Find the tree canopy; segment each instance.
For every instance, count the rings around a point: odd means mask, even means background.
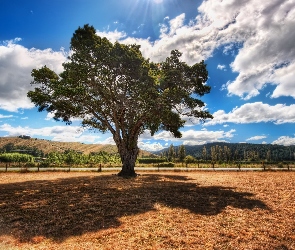
[[[139,45],[126,45],[118,42],[112,43],[107,39],[97,35],[94,26],[84,25],[75,31],[71,40],[71,47],[72,53],[63,65],[64,71],[58,75],[46,66],[32,70],[33,83],[36,87],[33,91],[29,91],[27,95],[40,111],[54,112],[54,119],[63,121],[70,125],[72,118],[81,119],[84,126],[98,130],[102,132],[110,131],[117,146],[122,162],[122,170],[119,175],[135,175],[134,168],[136,159],[139,151],[138,145],[138,138],[145,130],[149,130],[152,136],[159,130],[168,130],[176,137],[181,137],[180,129],[185,123],[184,117],[196,117],[204,120],[213,116],[204,109],[205,104],[198,98],[210,92],[210,88],[206,83],[208,75],[204,61],[190,66],[181,60],[181,53],[177,50],[171,51],[171,55],[162,62],[153,62],[143,57]]]

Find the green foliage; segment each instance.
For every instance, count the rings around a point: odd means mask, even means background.
[[[294,161],[295,157],[295,145],[288,146],[267,144],[261,144],[239,143],[229,143],[217,142],[215,143],[210,143],[203,145],[189,146],[185,146],[186,154],[192,155],[197,159],[201,159],[204,161],[227,162],[239,161],[252,162],[256,162],[267,161],[268,163],[284,161]],[[165,156],[169,152],[169,148],[165,150],[157,153]],[[178,147],[174,147],[179,153],[180,146]]]
[[[189,155],[187,155],[184,160],[186,164],[194,163],[195,162],[195,158],[193,156]]]
[[[178,157],[180,162],[183,162],[185,160],[186,154],[185,147],[186,146],[182,145],[178,148]]]
[[[284,166],[284,162],[279,162],[277,166],[279,168],[283,168]]]
[[[168,150],[168,158],[166,159],[170,162],[173,162],[175,158],[176,155],[175,150],[173,144],[171,144]]]
[[[44,155],[43,151],[35,147],[23,146],[16,146],[12,143],[9,143],[0,148],[0,152],[7,153],[22,153],[29,154],[36,157],[43,157]]]
[[[158,167],[169,167],[173,168],[174,167],[174,163],[170,162],[165,162],[167,163],[160,163],[159,162]]]
[[[3,162],[22,162],[20,163],[34,162],[34,157],[32,155],[16,153],[2,153],[4,154],[0,154],[0,161]]]
[[[117,155],[111,154],[105,153],[107,152],[92,153],[88,155],[77,152],[72,150],[68,150],[63,153],[56,152],[52,152],[48,154],[45,163],[50,164],[54,164],[61,165],[65,164],[72,165],[82,165],[86,164],[93,165],[101,163],[119,163],[120,161],[119,157]]]
[[[166,162],[166,159],[162,158],[139,158],[138,161],[138,163],[143,164],[151,164],[155,163],[154,164]]]
[[[157,63],[151,62],[143,57],[139,45],[127,45],[116,42],[112,43],[106,38],[102,38],[97,35],[93,26],[85,25],[76,30],[71,40],[71,48],[73,52],[67,62],[63,64],[64,70],[59,76],[46,66],[32,70],[33,83],[35,87],[34,91],[29,91],[27,95],[40,111],[54,112],[54,119],[63,121],[70,125],[72,118],[82,119],[83,126],[98,130],[103,132],[110,131],[117,146],[123,164],[123,168],[130,169],[134,168],[139,149],[137,145],[139,136],[147,129],[153,134],[160,130],[170,131],[176,137],[181,137],[180,129],[184,124],[183,116],[194,117],[204,120],[213,117],[210,113],[202,109],[206,105],[198,98],[210,92],[210,87],[205,84],[208,78],[208,73],[203,61],[190,66],[180,60],[182,54],[176,50],[171,51],[171,55],[164,61]],[[73,161],[68,157],[69,162]]]

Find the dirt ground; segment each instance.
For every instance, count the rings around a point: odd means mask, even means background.
[[[135,179],[126,179],[118,177],[113,173],[42,172],[38,173],[0,173],[0,250],[36,249],[113,249],[222,249],[295,249],[295,172],[143,172]]]

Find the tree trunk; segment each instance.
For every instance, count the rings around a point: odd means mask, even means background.
[[[131,149],[127,149],[126,145],[125,147],[121,145],[122,146],[118,147],[122,163],[122,169],[118,174],[118,176],[129,177],[136,177],[137,175],[135,172],[135,165],[137,157],[139,152],[139,148],[136,146],[135,148]]]

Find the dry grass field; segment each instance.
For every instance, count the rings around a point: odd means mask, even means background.
[[[10,250],[29,249],[113,249],[248,249],[295,249],[295,172],[188,172],[143,173],[135,179],[123,179],[109,173],[45,172],[41,173],[0,173],[0,249]]]
[[[10,143],[12,143],[16,147],[20,147],[24,146],[34,148],[40,149],[46,154],[50,152],[63,152],[67,150],[72,150],[81,152],[85,154],[88,154],[92,152],[97,152],[104,151],[108,153],[116,153],[118,148],[114,145],[104,144],[86,144],[78,142],[61,142],[34,138],[28,139],[23,139],[16,137],[0,137],[0,148]],[[144,151],[140,151],[140,156],[149,156],[151,153]]]

